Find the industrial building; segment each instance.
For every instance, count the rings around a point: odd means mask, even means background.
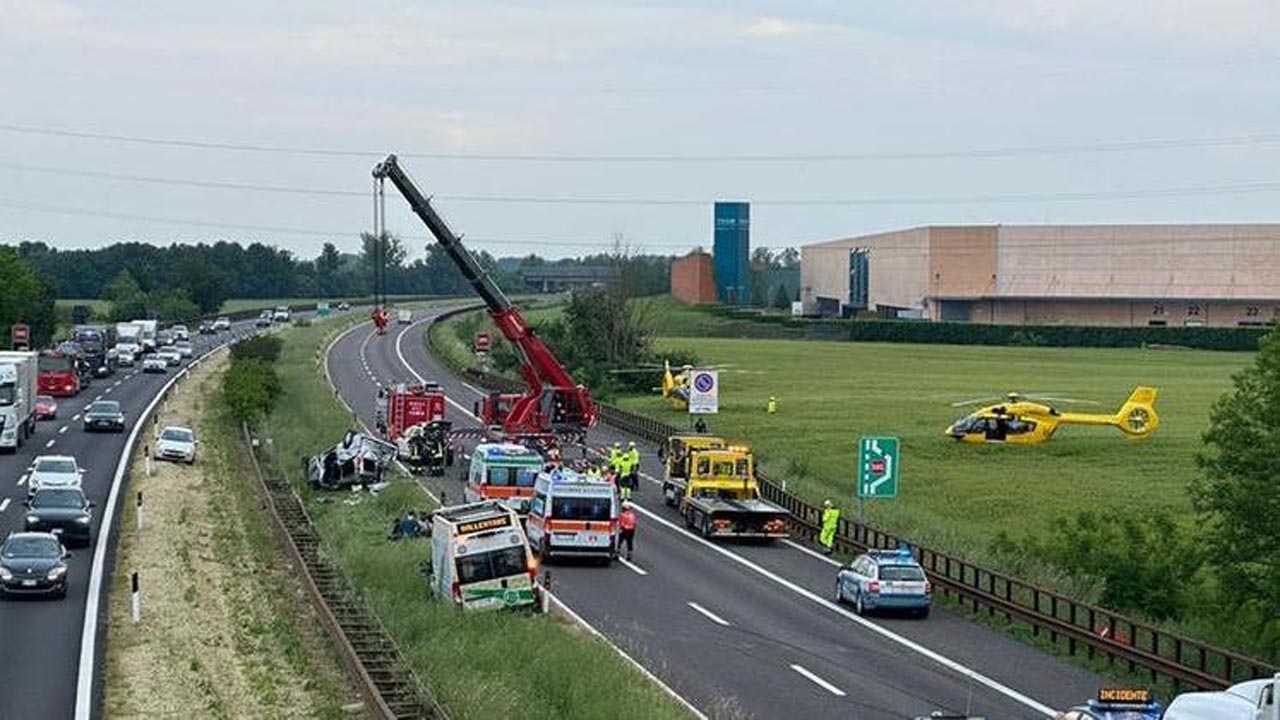
[[[994,324],[1069,324],[1125,326],[1253,326],[1274,323],[1280,316],[1280,224],[1196,224],[1192,225],[1048,225],[928,226],[817,243],[801,247],[801,301],[806,315],[845,316],[867,313],[888,317]]]
[[[748,305],[750,301],[749,257],[750,253],[750,214],[749,202],[715,202],[713,211],[714,231],[714,274],[719,302],[731,305]]]
[[[713,260],[711,254],[696,250],[683,257],[671,261],[670,279],[671,293],[677,300],[689,304],[709,304],[717,301],[717,292],[713,272]]]

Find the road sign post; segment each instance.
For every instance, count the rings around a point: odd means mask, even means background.
[[[900,466],[899,439],[891,437],[865,437],[860,440],[859,447],[857,488],[858,510],[858,521],[863,521],[865,499],[892,498],[897,496]]]
[[[689,415],[714,414],[718,413],[718,370],[695,369],[690,371],[688,406]]]

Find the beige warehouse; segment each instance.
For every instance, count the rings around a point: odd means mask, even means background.
[[[928,226],[818,243],[801,247],[801,298],[806,314],[847,315],[868,312],[882,316],[997,324],[1179,325],[1252,326],[1275,322],[1280,316],[1280,224],[1200,224],[1192,225],[1156,225]]]

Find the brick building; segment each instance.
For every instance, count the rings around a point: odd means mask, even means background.
[[[717,298],[712,256],[704,252],[695,251],[684,257],[674,259],[671,264],[670,274],[671,294],[679,301],[691,304],[715,303]]]

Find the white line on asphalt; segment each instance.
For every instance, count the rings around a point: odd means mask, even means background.
[[[823,688],[832,694],[839,697],[847,696],[845,692],[807,669],[797,664],[791,664],[790,668],[797,673]]]
[[[64,434],[67,430],[69,426],[64,425],[60,429],[59,427],[58,433],[60,434]]]
[[[394,345],[397,356],[403,366],[420,382],[425,383],[425,378],[414,369],[407,361],[402,349],[402,341],[407,331],[422,322],[427,322],[433,318],[424,318],[424,319],[406,326],[403,331],[397,334],[396,340]],[[479,422],[480,418],[464,407],[446,395],[446,401],[456,409],[465,415]]]
[[[110,387],[103,391],[103,395],[111,393],[114,388],[115,387]]]
[[[52,447],[55,443],[55,439],[51,439],[46,443],[45,447],[48,448]]]
[[[80,417],[80,413],[76,413],[78,414],[73,415],[71,419],[72,422],[78,421]]]
[[[625,558],[619,557],[618,561],[631,570],[639,575],[644,576],[648,575],[648,572]]]
[[[113,385],[112,387],[116,387],[120,386],[122,382],[121,380],[117,380]]]
[[[102,395],[100,394],[94,398],[94,402],[99,401],[102,399]]]
[[[4,512],[10,504],[11,499],[6,497],[0,503],[0,512]]]
[[[837,567],[842,567],[842,563],[828,556],[822,554],[801,544],[785,538],[782,543],[787,545],[828,564]]]
[[[30,474],[22,474],[19,478],[16,485],[20,486],[24,485],[28,478]]]
[[[728,621],[724,619],[695,602],[690,601],[686,604],[695,611],[717,624],[721,626],[728,627],[731,625]]]
[[[799,585],[788,580],[743,557],[682,528],[633,501],[633,507],[655,522],[707,548],[797,594],[847,619],[888,640],[917,653],[985,687],[1049,717],[1053,717],[1057,711],[1040,702],[916,642],[872,622]]]

